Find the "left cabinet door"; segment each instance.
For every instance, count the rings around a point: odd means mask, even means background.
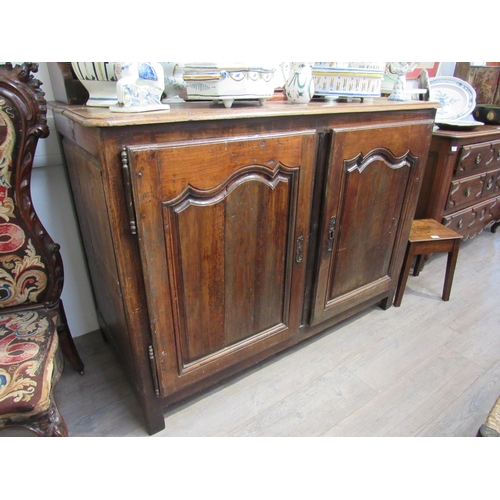
[[[268,135],[127,147],[142,262],[160,393],[163,397],[269,349],[298,332],[301,317],[312,190],[316,151],[316,135],[312,131],[293,134]]]

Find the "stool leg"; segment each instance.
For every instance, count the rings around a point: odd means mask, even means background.
[[[424,265],[428,258],[428,255],[423,254],[417,256],[414,267],[413,276],[418,277],[424,266]]]
[[[445,280],[442,297],[442,301],[448,301],[450,297],[451,290],[454,273],[458,256],[461,239],[454,240],[453,248],[448,254],[447,267],[446,269]]]
[[[408,243],[403,266],[399,279],[394,304],[395,307],[399,307],[401,305],[402,299],[406,285],[414,255],[415,250],[411,243]]]

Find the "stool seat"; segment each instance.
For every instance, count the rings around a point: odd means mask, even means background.
[[[445,239],[462,239],[463,236],[451,229],[441,224],[433,219],[418,219],[413,221],[409,237],[409,242],[414,242],[433,241]]]
[[[397,290],[395,297],[394,306],[399,307],[401,303],[413,259],[417,256],[417,261],[414,267],[414,276],[418,276],[421,269],[420,260],[422,256],[434,253],[446,252],[448,255],[447,266],[443,291],[442,300],[447,301],[449,300],[454,273],[458,256],[459,248],[463,236],[447,227],[432,219],[418,219],[413,221],[402,269],[399,280]]]

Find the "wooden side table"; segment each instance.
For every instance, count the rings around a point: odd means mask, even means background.
[[[458,256],[459,248],[463,236],[432,219],[418,219],[413,221],[406,252],[394,302],[395,307],[400,307],[410,270],[414,257],[417,257],[413,275],[418,276],[421,269],[421,261],[422,257],[428,254],[443,252],[448,252],[448,257],[442,298],[445,302],[449,300],[454,273]]]

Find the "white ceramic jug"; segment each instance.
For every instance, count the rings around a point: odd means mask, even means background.
[[[292,62],[290,65],[290,72],[284,88],[287,99],[290,103],[304,104],[308,103],[312,98],[314,94],[314,82],[312,72],[311,63],[303,62]]]
[[[186,89],[186,84],[183,78],[184,70],[184,63],[176,62],[160,62],[160,63],[164,70],[164,77],[165,87],[164,91],[167,96],[161,101],[165,103],[184,102],[186,101],[178,95]]]

